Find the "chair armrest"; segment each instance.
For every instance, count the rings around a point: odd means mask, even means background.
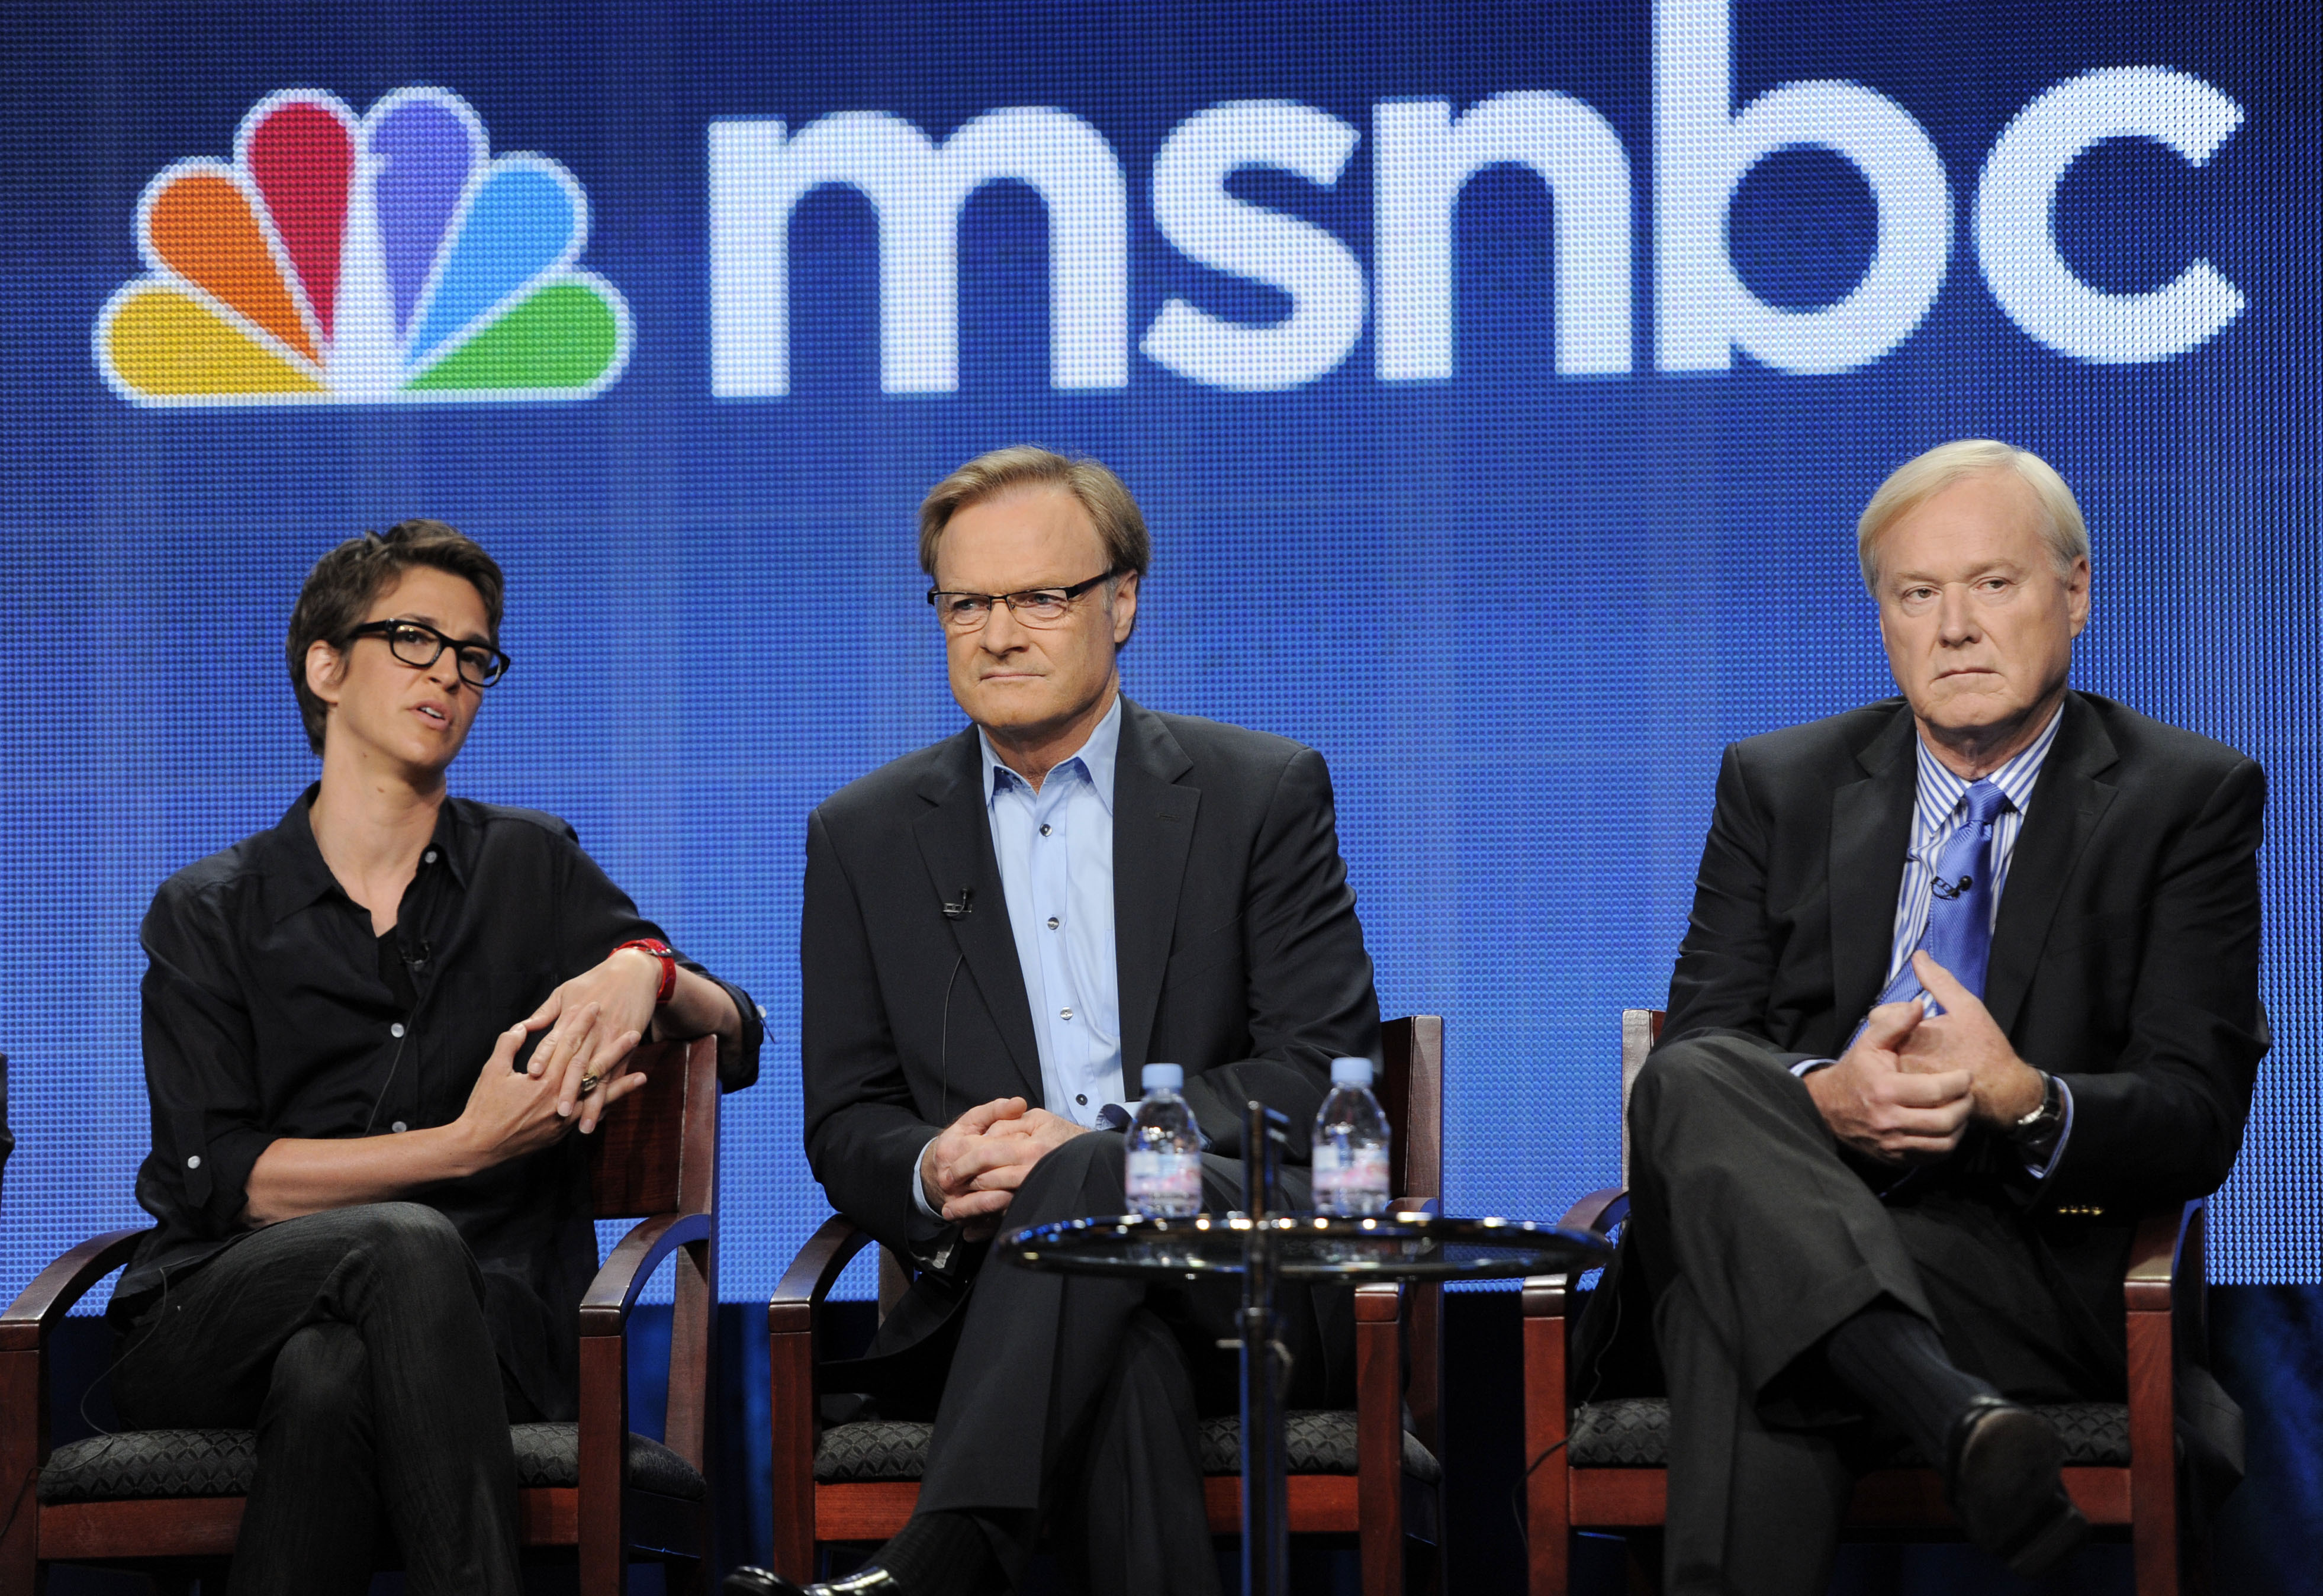
[[[779,1281],[768,1303],[768,1329],[770,1334],[811,1332],[813,1308],[823,1300],[849,1262],[872,1238],[843,1215],[833,1215],[803,1244]]]
[[[1355,1320],[1359,1323],[1382,1322],[1399,1319],[1404,1288],[1400,1280],[1373,1280],[1356,1286],[1354,1290]]]
[[[2135,1235],[2124,1280],[2126,1309],[2130,1312],[2170,1312],[2179,1288],[2198,1288],[2202,1282],[2186,1279],[2190,1264],[2199,1264],[2199,1248],[2190,1254],[2189,1234],[2201,1221],[2207,1200],[2197,1198],[2180,1206],[2150,1214],[2140,1222]]]
[[[110,1232],[80,1243],[46,1267],[0,1316],[0,1351],[38,1350],[59,1320],[100,1280],[126,1262],[144,1231],[141,1229]]]
[[[662,1260],[681,1246],[711,1239],[711,1219],[706,1214],[664,1214],[640,1221],[620,1243],[590,1285],[580,1306],[580,1334],[583,1337],[618,1336],[639,1292]]]
[[[1575,1203],[1559,1222],[1559,1228],[1592,1230],[1602,1234],[1626,1218],[1629,1206],[1629,1191],[1622,1188],[1605,1188],[1589,1193]]]
[[[1609,1188],[1593,1191],[1575,1202],[1560,1221],[1558,1228],[1602,1233],[1626,1217],[1630,1196],[1625,1188]],[[1521,1317],[1562,1319],[1566,1312],[1571,1275],[1561,1273],[1526,1278],[1521,1291]]]

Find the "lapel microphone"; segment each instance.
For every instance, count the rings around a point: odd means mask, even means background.
[[[949,921],[957,922],[969,916],[973,910],[973,886],[963,885],[957,901],[943,901],[940,906],[941,914]]]

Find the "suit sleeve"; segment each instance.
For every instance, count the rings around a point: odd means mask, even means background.
[[[938,1129],[917,1114],[886,1014],[861,907],[821,812],[810,816],[801,933],[802,1020],[801,1050],[805,1147],[811,1166],[832,1206],[892,1251],[933,1264],[956,1228],[923,1215],[912,1200],[912,1181],[921,1151]]]
[[[1380,1058],[1380,1023],[1373,975],[1336,839],[1335,804],[1327,766],[1319,753],[1303,748],[1284,766],[1254,844],[1244,913],[1249,1032],[1256,1057],[1208,1069],[1187,1081],[1186,1096],[1214,1152],[1242,1157],[1244,1104],[1253,1097],[1284,1113],[1299,1130],[1290,1138],[1296,1159],[1306,1157],[1305,1125],[1312,1121],[1329,1088],[1329,1060],[1338,1057]]]
[[[1777,951],[1772,943],[1767,905],[1769,840],[1764,816],[1750,790],[1738,745],[1728,747],[1718,775],[1712,822],[1704,844],[1688,927],[1673,975],[1662,1038],[1666,1041],[1705,1031],[1736,1031],[1766,1041],[1766,1000],[1775,976]]]
[[[2044,1196],[2060,1204],[2114,1201],[2145,1206],[2207,1195],[2224,1182],[2239,1151],[2258,1064],[2270,1042],[2258,986],[2262,912],[2256,853],[2263,835],[2264,775],[2255,763],[2244,759],[2229,771],[2173,845],[2161,874],[2131,1002],[2128,1043],[2110,1072],[2061,1075],[2073,1097],[2073,1128],[2044,1184]]]

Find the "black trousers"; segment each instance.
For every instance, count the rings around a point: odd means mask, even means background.
[[[443,1215],[420,1205],[387,1202],[287,1220],[241,1238],[167,1291],[126,1333],[113,1387],[123,1421],[137,1428],[255,1428],[258,1461],[229,1580],[234,1596],[357,1596],[369,1590],[383,1532],[399,1544],[413,1596],[513,1595],[521,1589],[515,1472],[501,1375],[483,1312],[484,1287],[464,1242]]]
[[[920,1500],[921,1510],[968,1510],[983,1521],[1006,1582],[1020,1581],[1043,1525],[1084,1589],[1128,1596],[1207,1596],[1218,1589],[1216,1555],[1204,1507],[1197,1421],[1204,1413],[1235,1411],[1236,1354],[1216,1344],[1235,1335],[1236,1283],[1164,1284],[1033,1272],[994,1257],[975,1279],[946,1380]],[[1036,1164],[1007,1210],[1007,1229],[1125,1210],[1123,1137],[1092,1133],[1063,1144]],[[1352,1310],[1345,1292],[1283,1289],[1284,1339],[1291,1353],[1290,1406],[1349,1406],[1352,1389]],[[1241,1206],[1242,1163],[1213,1155],[1205,1160],[1205,1206],[1218,1210]],[[1285,1170],[1285,1199],[1302,1206],[1309,1195],[1306,1170]]]
[[[1631,1094],[1632,1203],[1629,1243],[1653,1294],[1653,1329],[1672,1403],[1665,1581],[1670,1592],[1821,1592],[1830,1579],[1840,1527],[1858,1467],[1869,1457],[1864,1412],[1820,1363],[1819,1344],[1847,1317],[1884,1298],[1931,1321],[1956,1365],[2023,1400],[2058,1401],[2118,1395],[2123,1375],[2118,1328],[2109,1348],[2093,1316],[2061,1287],[2015,1197],[1998,1183],[1942,1176],[1894,1182],[1844,1156],[1806,1089],[1771,1050],[1748,1037],[1718,1033],[1670,1043],[1650,1056]]]

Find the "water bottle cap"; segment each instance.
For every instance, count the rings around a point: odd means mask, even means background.
[[[1174,1063],[1149,1063],[1143,1067],[1142,1078],[1143,1090],[1149,1093],[1158,1089],[1180,1090],[1184,1081],[1184,1073],[1181,1066]]]
[[[1373,1066],[1370,1059],[1348,1057],[1333,1059],[1331,1067],[1331,1079],[1335,1087],[1350,1086],[1368,1088],[1373,1081]]]

